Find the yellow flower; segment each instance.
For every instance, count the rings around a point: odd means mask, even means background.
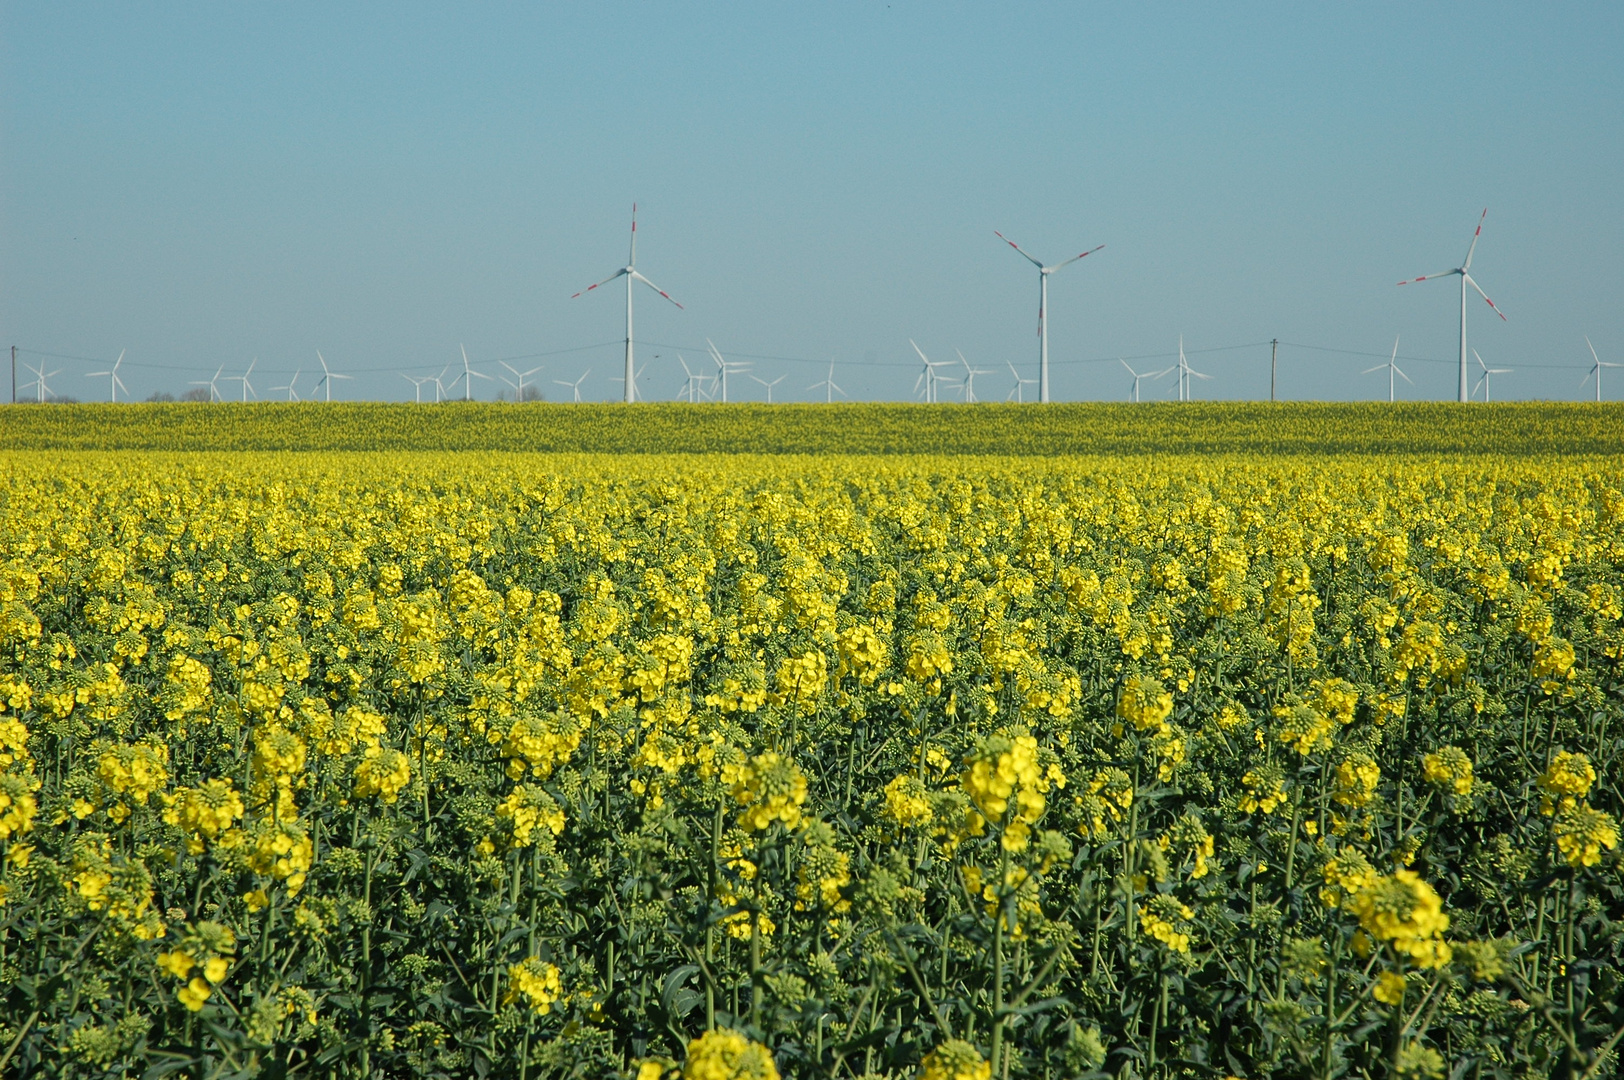
[[[1172,712],[1173,696],[1155,679],[1138,675],[1130,675],[1124,682],[1117,706],[1117,714],[1134,725],[1140,731],[1159,730]]]
[[[1456,796],[1466,796],[1471,794],[1474,782],[1472,761],[1464,752],[1455,746],[1446,746],[1423,757],[1423,774],[1427,782],[1450,789]]]
[[[1602,849],[1613,850],[1618,843],[1618,825],[1609,814],[1582,804],[1565,807],[1558,812],[1553,827],[1559,850],[1571,867],[1594,867],[1600,860]]]
[[[791,759],[770,751],[749,759],[746,763],[724,767],[724,780],[730,783],[733,798],[742,809],[739,820],[741,826],[752,831],[764,831],[775,821],[781,821],[786,828],[793,829],[799,825],[802,817],[801,807],[807,799],[807,779]]]
[[[689,1042],[682,1074],[683,1080],[781,1080],[770,1050],[733,1030],[724,1028],[710,1031]]]
[[[177,998],[189,1011],[196,1012],[200,1011],[212,993],[210,986],[202,978],[192,978],[188,984],[177,992]]]
[[[1372,995],[1376,1000],[1385,1004],[1396,1006],[1402,1002],[1406,985],[1406,981],[1403,975],[1388,971],[1380,974],[1377,978],[1372,991]]]
[[[991,1066],[973,1045],[961,1040],[949,1040],[931,1051],[922,1061],[916,1080],[991,1080]]]
[[[1597,775],[1587,755],[1565,752],[1554,755],[1546,772],[1539,777],[1538,785],[1543,792],[1540,805],[1542,813],[1549,816],[1561,809],[1572,807],[1587,795]]]
[[[551,963],[546,963],[535,957],[531,957],[519,964],[511,965],[508,970],[508,989],[503,999],[503,1004],[512,1004],[522,997],[531,1010],[538,1015],[548,1015],[562,996],[562,992],[559,969]]]
[[[1359,918],[1362,929],[1378,942],[1388,942],[1396,952],[1420,968],[1438,968],[1448,963],[1452,955],[1451,947],[1440,938],[1449,925],[1449,917],[1442,912],[1441,900],[1431,886],[1410,870],[1398,870],[1394,874],[1378,878],[1362,887],[1345,906]]]
[[[382,748],[375,745],[367,748],[362,759],[355,769],[353,794],[357,797],[378,796],[385,804],[393,804],[410,780],[411,772],[409,757],[399,750]]]

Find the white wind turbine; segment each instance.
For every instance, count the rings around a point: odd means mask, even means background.
[[[324,374],[322,379],[317,382],[316,390],[322,390],[325,386],[325,403],[331,403],[332,380],[339,379],[351,379],[353,376],[335,373],[330,370],[322,354],[318,351],[318,359],[322,366]]]
[[[1103,244],[1057,264],[1047,266],[1026,252],[996,229],[996,235],[1040,270],[1040,298],[1038,334],[1040,339],[1040,402],[1046,403],[1050,402],[1049,369],[1049,354],[1047,328],[1047,283],[1050,275],[1062,268],[1102,249]]]
[[[970,403],[978,402],[973,389],[973,378],[978,375],[990,375],[994,373],[991,369],[972,369],[960,350],[955,349],[960,361],[966,372],[964,383],[965,402]]]
[[[1022,378],[1011,362],[1006,359],[1006,364],[1015,380],[1015,385],[1006,397],[1006,401],[1014,397],[1018,403],[1024,403],[1024,385],[1036,385],[1037,380]]]
[[[1467,298],[1467,284],[1476,290],[1502,320],[1506,321],[1506,316],[1483,291],[1469,274],[1472,259],[1482,228],[1482,224],[1487,212],[1485,208],[1476,229],[1464,261],[1460,267],[1399,282],[1400,286],[1432,279],[1456,275],[1461,278],[1461,291],[1458,384],[1458,401],[1465,404],[1469,399],[1466,324]]]
[[[1178,401],[1191,401],[1191,377],[1210,380],[1212,376],[1196,371],[1188,365],[1183,346],[1182,335],[1180,335],[1178,363],[1176,367],[1178,375]]]
[[[538,366],[525,372],[519,372],[504,361],[499,361],[500,365],[505,368],[513,375],[516,382],[504,378],[500,379],[515,390],[515,402],[524,402],[525,379],[530,377],[544,370],[544,366]]]
[[[945,379],[935,373],[938,367],[951,367],[951,362],[944,361],[936,362],[930,361],[913,339],[909,339],[911,345],[920,357],[924,365],[914,387],[914,392],[918,393],[923,386],[926,403],[937,403],[939,398],[939,386],[944,383],[955,386],[957,381]]]
[[[633,281],[641,281],[680,309],[682,305],[640,273],[635,266],[636,244],[636,203],[632,209],[632,222],[629,264],[609,277],[572,295],[573,299],[621,277],[626,277],[626,332],[625,369],[623,379],[625,383],[625,403],[632,403],[635,399],[635,387],[633,329]]]
[[[35,387],[37,392],[37,402],[43,404],[50,395],[47,379],[61,373],[61,369],[45,373],[43,362],[37,366],[24,364],[25,368],[34,372],[36,377],[33,381],[24,385],[24,389],[30,386]]]
[[[466,352],[465,346],[459,345],[463,366],[463,373],[454,378],[450,384],[453,388],[458,381],[463,381],[465,388],[465,401],[471,401],[471,380],[476,377],[491,380],[491,376],[472,370]]]
[[[208,386],[210,393],[210,403],[223,400],[216,386],[223,372],[223,364],[217,371],[215,376],[208,380],[191,381],[188,385],[197,386]]]
[[[242,376],[228,377],[225,381],[239,381],[242,385],[241,401],[246,404],[249,394],[253,394],[257,401],[258,396],[249,382],[249,377],[254,367],[257,363],[257,356],[251,362],[249,367]]]
[[[1592,353],[1594,364],[1581,384],[1581,388],[1594,377],[1596,384],[1595,401],[1600,402],[1602,398],[1602,369],[1610,367],[1624,367],[1624,364],[1613,362],[1601,362],[1588,337],[1585,337],[1586,343]]]
[[[1386,369],[1389,375],[1389,403],[1395,402],[1396,392],[1395,376],[1402,377],[1413,385],[1413,381],[1400,369],[1396,365],[1396,355],[1399,344],[1400,337],[1395,335],[1395,342],[1389,363],[1384,365],[1377,365],[1365,370],[1360,374],[1367,374]]]
[[[589,367],[578,379],[573,382],[561,380],[552,380],[559,385],[571,388],[573,393],[573,399],[574,403],[582,403],[582,398],[580,388],[582,382],[587,378],[591,370]]]
[[[1483,389],[1485,403],[1490,402],[1490,375],[1495,374],[1503,374],[1510,373],[1515,369],[1503,368],[1489,368],[1485,365],[1477,351],[1473,349],[1473,355],[1482,371],[1478,382],[1474,387],[1472,393],[1474,397],[1479,386]]]
[[[117,402],[116,394],[117,390],[123,390],[128,394],[127,390],[118,375],[118,370],[126,351],[122,349],[111,370],[87,373],[86,377],[110,377],[110,401]]]
[[[269,388],[274,392],[285,390],[288,392],[288,400],[292,402],[296,402],[300,400],[295,389],[295,385],[299,376],[302,372],[302,369],[296,369],[295,374],[288,385]]]
[[[416,404],[422,404],[421,395],[422,389],[425,384],[435,380],[430,376],[412,376],[401,373],[402,377],[414,385],[415,392]]]
[[[785,379],[787,375],[782,375],[770,382],[752,374],[749,377],[762,385],[766,388],[767,398],[767,403],[771,404],[773,400],[772,395],[774,387]]]
[[[696,404],[705,393],[704,385],[708,378],[702,373],[695,373],[686,363],[685,359],[679,352],[678,359],[685,373],[685,379],[682,388],[679,392],[678,399],[686,398],[689,404]]]
[[[727,361],[711,340],[707,338],[707,343],[711,355],[718,367],[718,374],[712,381],[718,383],[723,404],[728,402],[728,390],[727,375],[732,374],[746,374],[750,371],[751,365],[748,361]]]
[[[1140,386],[1142,381],[1159,379],[1174,370],[1174,368],[1163,369],[1156,372],[1138,373],[1119,356],[1119,362],[1129,373],[1133,379],[1130,394],[1130,400],[1135,403],[1140,403]]]
[[[833,393],[840,393],[842,397],[847,397],[846,393],[834,383],[833,378],[834,360],[831,361],[826,379],[813,384],[807,388],[808,392],[823,387],[826,392],[826,404],[832,404]]]

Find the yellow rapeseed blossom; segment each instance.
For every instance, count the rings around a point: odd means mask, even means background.
[[[1117,706],[1117,714],[1141,731],[1156,731],[1163,726],[1173,709],[1173,695],[1156,679],[1138,675],[1131,675],[1124,682]]]
[[[355,769],[353,793],[356,797],[376,796],[386,804],[393,804],[409,782],[411,775],[410,759],[401,751],[373,746],[368,747]]]
[[[1573,807],[1588,794],[1596,779],[1596,772],[1587,755],[1562,751],[1555,755],[1545,773],[1538,778],[1538,785],[1542,792],[1540,807],[1541,813],[1549,816],[1561,809]]]
[[[1374,941],[1388,943],[1402,957],[1420,968],[1438,968],[1448,963],[1452,954],[1450,945],[1441,939],[1449,924],[1449,917],[1442,912],[1441,900],[1431,886],[1410,870],[1398,870],[1394,874],[1378,878],[1366,884],[1344,904],[1359,920],[1362,928]]]
[[[555,836],[563,834],[566,824],[564,812],[548,792],[536,785],[520,784],[496,807],[495,818],[507,827],[511,835],[513,848],[529,847],[534,841],[534,834],[539,826]]]
[[[507,989],[503,999],[503,1005],[510,1005],[522,1000],[531,1011],[538,1015],[548,1015],[563,996],[559,967],[531,956],[521,963],[510,965],[507,972]]]
[[[732,796],[741,809],[739,820],[741,827],[755,831],[765,830],[775,821],[781,821],[786,828],[794,829],[800,824],[802,813],[801,808],[807,797],[807,779],[791,760],[775,752],[768,751],[740,764],[724,768],[724,780],[730,784]]]
[[[770,1051],[764,1046],[731,1029],[722,1028],[709,1031],[689,1042],[682,1072],[683,1080],[779,1080],[780,1074]]]
[[[1472,793],[1474,781],[1472,760],[1458,747],[1447,746],[1423,756],[1423,775],[1427,782],[1447,789],[1457,796],[1467,796]]]
[[[1190,921],[1196,916],[1193,910],[1170,895],[1160,894],[1150,898],[1148,903],[1139,907],[1137,913],[1144,935],[1160,942],[1175,953],[1188,953],[1190,945]]]
[[[991,1080],[992,1066],[981,1055],[975,1046],[962,1040],[948,1040],[931,1051],[921,1062],[916,1080]]]
[[[1613,850],[1618,843],[1618,825],[1611,815],[1581,803],[1564,807],[1557,812],[1552,826],[1559,851],[1571,867],[1594,867],[1600,861],[1602,849]]]

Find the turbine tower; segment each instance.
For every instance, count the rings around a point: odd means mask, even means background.
[[[323,369],[323,376],[316,386],[317,391],[325,388],[325,403],[331,403],[332,380],[341,379],[351,379],[352,376],[336,373],[331,371],[321,353],[318,349],[318,359]]]
[[[807,387],[808,391],[824,388],[826,392],[826,404],[832,404],[833,393],[840,393],[842,397],[847,397],[846,393],[832,381],[835,361],[831,360],[826,378]]]
[[[572,382],[568,381],[555,379],[553,381],[559,385],[571,388],[573,395],[573,403],[582,403],[580,387],[582,382],[587,378],[591,371],[590,367],[576,380]]]
[[[1006,397],[1006,401],[1014,397],[1019,405],[1024,403],[1024,386],[1035,384],[1037,380],[1027,379],[1021,377],[1010,361],[1006,360],[1006,364],[1016,381],[1014,386]]]
[[[1178,401],[1191,401],[1191,377],[1210,380],[1213,376],[1196,371],[1188,365],[1181,335],[1179,341],[1178,362],[1175,369],[1178,374]]]
[[[1147,379],[1152,380],[1160,378],[1171,372],[1174,368],[1162,369],[1161,371],[1145,373],[1138,373],[1119,356],[1119,363],[1129,372],[1133,380],[1130,394],[1131,402],[1140,403],[1140,385],[1142,381]]]
[[[1462,265],[1454,269],[1421,276],[1399,282],[1400,286],[1458,274],[1461,279],[1460,332],[1459,339],[1458,396],[1459,403],[1465,403],[1469,401],[1468,378],[1468,350],[1466,333],[1467,285],[1476,290],[1502,320],[1506,321],[1506,316],[1483,291],[1468,273],[1487,211],[1485,207]]]
[[[1052,273],[1103,248],[1103,244],[1057,264],[1047,266],[1026,252],[996,229],[997,236],[1039,269],[1040,275],[1040,297],[1038,333],[1040,340],[1040,403],[1050,403],[1049,364],[1047,326],[1047,281]]]
[[[572,295],[573,299],[621,277],[626,277],[626,307],[625,370],[624,374],[625,390],[624,401],[629,404],[635,401],[636,387],[635,383],[633,329],[633,282],[640,281],[682,310],[682,305],[640,273],[635,267],[636,217],[636,204],[633,203],[629,264],[608,277]]]

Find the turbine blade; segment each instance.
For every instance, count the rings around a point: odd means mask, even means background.
[[[609,277],[587,287],[571,296],[571,299],[578,297],[599,287],[617,279],[629,272],[623,268]]]
[[[1102,249],[1105,245],[1103,244],[1064,261],[1051,268],[1052,271],[1068,265],[1081,259]]]
[[[1455,269],[1423,275],[1396,283],[1400,286],[1462,273],[1462,269]]]
[[[1414,384],[1407,374],[1395,366],[1393,369],[1399,376],[1403,378],[1413,386]]]
[[[1379,371],[1386,370],[1390,365],[1376,365],[1361,372],[1361,374],[1367,374]]]
[[[1469,270],[1476,245],[1480,236],[1483,222],[1486,217],[1487,211],[1485,207],[1478,223],[1467,254],[1461,270]]]
[[[1463,276],[1465,281],[1473,287],[1503,321],[1507,321],[1505,315],[1468,274],[1463,272]]]
[[[1587,346],[1592,353],[1594,362],[1598,365],[1600,365],[1599,357],[1594,349],[1593,345],[1586,335],[1585,339]]]
[[[1029,254],[1022,249],[1014,242],[1006,237],[1000,232],[994,229],[996,237],[997,236],[1034,265],[1043,270],[1043,265],[1040,261]]]
[[[683,305],[676,301],[667,293],[661,289],[640,273],[634,270],[630,271],[632,277],[648,286],[680,309],[685,309]]]

